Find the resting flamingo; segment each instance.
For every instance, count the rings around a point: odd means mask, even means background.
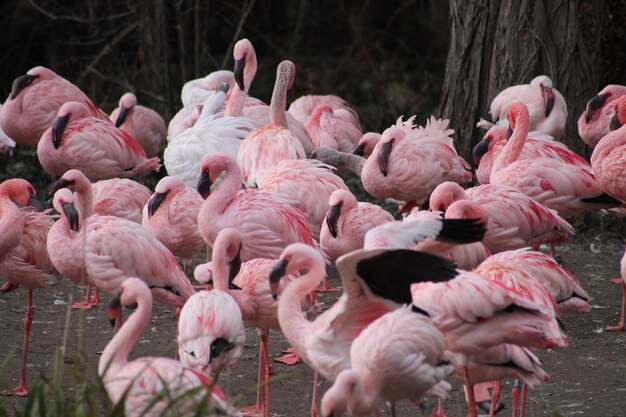
[[[361,130],[361,127],[358,115],[354,109],[343,99],[334,95],[304,95],[293,101],[289,107],[288,112],[297,120],[304,125],[307,121],[315,108],[319,105],[326,105],[332,108],[337,116],[341,118],[345,121],[351,123],[356,129]]]
[[[367,132],[361,137],[357,143],[357,145],[353,152],[354,154],[362,157],[367,158],[371,155],[375,146],[380,141],[382,134],[375,132]]]
[[[620,97],[626,95],[626,86],[618,85],[608,85],[587,102],[585,111],[580,116],[577,123],[578,127],[578,132],[583,141],[592,149],[596,146],[600,139],[610,132],[610,125],[615,113],[614,110],[614,102]]]
[[[111,178],[128,178],[151,171],[158,171],[160,167],[158,158],[147,158],[139,143],[125,132],[117,128],[110,122],[91,116],[89,108],[84,104],[77,102],[67,102],[61,106],[51,126],[43,134],[37,146],[37,155],[43,168],[51,175],[61,175],[70,169],[80,169],[91,181],[95,181]]]
[[[75,101],[83,103],[88,109],[88,114],[108,121],[108,116],[102,111],[75,85],[58,75],[50,69],[41,66],[37,66],[29,70],[26,74],[16,78],[13,82],[10,95],[5,102],[0,113],[0,126],[9,137],[21,145],[32,147],[36,147],[42,135],[53,122],[61,106],[66,102]]]
[[[154,417],[169,413],[182,416],[194,416],[201,405],[222,415],[242,416],[226,399],[223,393],[213,380],[176,360],[162,357],[144,357],[129,361],[127,356],[152,318],[152,292],[141,279],[131,277],[124,280],[119,288],[119,292],[111,301],[109,315],[116,315],[123,305],[137,304],[137,308],[105,347],[99,360],[98,371],[109,397],[115,405],[124,400],[125,415],[131,417],[145,416]]]
[[[148,158],[157,156],[160,150],[161,145],[167,136],[167,128],[164,119],[153,109],[137,104],[137,97],[132,92],[127,92],[119,99],[119,107],[113,110],[109,117],[115,126],[126,132],[130,135],[140,144]]]
[[[185,185],[181,179],[167,176],[161,179],[155,188],[154,193],[144,207],[142,225],[151,232],[176,256],[182,259],[185,273],[193,257],[201,250],[205,243],[199,231],[197,221],[200,208],[204,200],[196,190]]]
[[[454,131],[447,128],[448,120],[428,120],[426,127],[413,128],[412,117],[404,123],[400,117],[396,124],[383,132],[380,142],[376,145],[372,154],[364,163],[361,177],[363,185],[367,192],[378,198],[391,198],[406,202],[399,211],[408,213],[412,207],[420,205],[425,202],[432,191],[439,183],[446,181],[465,183],[472,179],[471,167],[455,152],[450,136]]]
[[[603,191],[591,172],[576,166],[548,158],[535,158],[522,160],[518,159],[527,137],[529,126],[529,113],[525,104],[517,102],[509,105],[509,120],[513,133],[504,149],[496,158],[490,177],[490,183],[504,185],[515,188],[542,204],[557,211],[560,216],[564,217],[573,215],[587,210],[618,207],[620,202]]]
[[[48,255],[46,248],[46,239],[54,220],[46,214],[36,211],[32,207],[40,210],[41,206],[35,197],[35,191],[32,185],[24,179],[15,178],[4,181],[0,185],[0,275],[5,276],[8,281],[0,289],[0,295],[13,290],[21,285],[28,290],[28,298],[24,326],[24,336],[21,374],[19,384],[15,389],[2,391],[1,395],[9,395],[28,396],[28,390],[26,382],[26,366],[30,331],[34,315],[33,298],[33,290],[39,288],[46,288],[56,281],[56,271]]]
[[[339,115],[339,111],[334,110],[331,106],[324,104],[317,105],[304,125],[308,132],[316,147],[325,146],[333,148],[343,152],[353,152],[359,140],[363,135],[360,129],[355,127],[353,123],[345,120]]]

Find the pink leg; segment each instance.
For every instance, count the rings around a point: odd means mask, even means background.
[[[20,382],[18,386],[12,390],[5,390],[1,392],[1,395],[5,395],[28,396],[28,391],[26,383],[26,368],[29,337],[32,322],[34,315],[34,311],[32,294],[32,290],[28,290],[28,300],[25,318],[24,321],[24,337],[22,359],[22,366]]]
[[[477,413],[476,404],[474,396],[473,386],[470,384],[469,373],[467,366],[463,366],[463,370],[466,388],[467,399],[469,410],[469,417],[477,417]]]
[[[493,395],[492,393],[491,402],[491,406],[489,412],[489,417],[493,417],[498,410],[498,406],[499,402],[501,385],[500,386],[500,381],[497,381],[494,386]]]
[[[318,374],[316,370],[314,373],[313,384],[312,398],[311,411],[311,417],[318,417],[317,398],[317,397]]]
[[[289,365],[294,365],[300,362],[301,361],[299,356],[293,347],[291,347],[284,350],[285,355],[275,359],[276,362],[280,362]]]
[[[0,288],[0,294],[2,294],[10,292],[18,288],[20,286],[17,284],[15,284],[9,281],[8,281],[1,287]]]
[[[262,332],[259,345],[259,364],[257,381],[258,381],[256,405],[246,407],[241,410],[244,416],[253,416],[257,417],[264,416],[266,406],[265,401],[267,400],[266,391],[266,383],[265,379],[266,371],[266,362],[268,361],[267,340],[267,330]]]
[[[443,405],[443,399],[439,398],[438,401],[438,405],[437,414],[433,417],[446,417]]]
[[[549,243],[550,249],[550,253],[552,257],[552,258],[556,258],[556,253],[555,244],[552,242]]]
[[[340,289],[333,287],[330,285],[327,278],[324,278],[322,285],[317,288],[316,291],[321,292],[337,292],[341,291]]]
[[[623,294],[622,300],[621,315],[620,323],[616,326],[609,326],[605,329],[608,331],[625,331],[625,321],[626,299],[626,282],[620,278],[616,278],[611,280],[621,285]]]
[[[72,304],[72,309],[89,309],[97,305],[99,301],[99,291],[96,287],[93,300],[91,298],[91,285],[88,285],[86,291],[86,296],[84,302],[79,302]]]
[[[261,341],[264,346],[264,378],[263,382],[265,393],[264,407],[265,411],[265,417],[270,417],[270,408],[271,386],[271,380],[272,374],[271,363],[269,357],[268,342],[269,330],[262,332]]]
[[[516,417],[517,415],[517,410],[519,402],[520,381],[519,380],[515,380],[512,392],[512,417]]]
[[[527,386],[524,382],[522,385],[521,396],[520,416],[520,417],[524,417],[525,413],[526,400],[527,394]]]

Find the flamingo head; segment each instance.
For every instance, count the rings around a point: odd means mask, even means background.
[[[47,194],[46,199],[51,199],[59,189],[66,188],[73,192],[80,192],[86,189],[91,183],[83,173],[79,170],[76,169],[72,169],[65,172],[62,177],[53,183],[49,189]]]
[[[513,102],[509,107],[508,111],[509,131],[507,131],[507,135],[509,139],[513,131],[518,123],[523,120],[528,124],[529,120],[529,112],[527,107],[525,103],[519,102]]]
[[[338,233],[337,232],[337,225],[341,212],[341,208],[344,203],[340,202],[331,206],[328,211],[326,215],[326,222],[329,230],[333,238],[337,238]]]
[[[129,92],[124,94],[121,98],[119,102],[119,112],[116,120],[115,121],[115,126],[119,128],[126,120],[130,111],[137,105],[137,98],[133,93]]]
[[[244,78],[244,70],[248,67],[256,73],[256,55],[253,47],[251,43],[248,39],[245,38],[238,41],[233,48],[233,56],[235,63],[233,71],[235,80],[241,91],[247,91]],[[251,74],[252,78],[255,74]],[[246,80],[249,82],[252,80]]]
[[[57,212],[62,213],[67,219],[69,223],[71,230],[78,231],[80,226],[79,221],[79,216],[74,204],[74,199],[72,191],[66,188],[63,188],[54,193],[53,206]]]
[[[357,373],[349,368],[340,372],[332,386],[327,390],[322,399],[321,404],[321,413],[323,417],[342,417],[347,409],[357,384]]]
[[[585,120],[588,124],[592,119],[595,113],[603,107],[608,97],[607,95],[600,94],[595,96],[587,102],[586,106],[585,115]]]
[[[324,266],[324,261],[318,251],[311,246],[301,243],[295,243],[286,247],[283,251],[279,259],[274,265],[269,274],[269,278],[272,296],[275,301],[278,297],[278,291],[281,277],[298,272],[307,272],[316,262]]]
[[[152,295],[150,290],[145,282],[139,278],[135,277],[130,277],[123,281],[121,285],[119,286],[118,291],[110,300],[107,310],[107,315],[112,326],[115,326],[116,320],[121,318],[122,308],[123,305],[128,305],[135,304],[140,298],[146,301],[146,305],[148,306],[151,314],[152,302]]]
[[[59,109],[51,127],[52,138],[55,149],[58,149],[61,143],[63,135],[68,124],[73,121],[79,119],[90,116],[90,110],[84,103],[76,102],[66,102]]]
[[[34,187],[26,180],[19,178],[14,178],[5,181],[0,184],[0,195],[5,195],[16,204],[23,207],[30,206],[38,211],[42,211],[42,205],[36,197],[36,193]]]
[[[438,211],[445,212],[450,205],[454,202],[466,198],[464,189],[457,183],[448,181],[443,183],[436,187],[431,194],[429,204],[430,209]]]
[[[353,152],[355,155],[362,156],[366,158],[371,154],[375,146],[381,139],[381,134],[374,132],[367,132],[360,139],[356,148]]]
[[[478,219],[478,223],[486,226],[488,222],[488,214],[481,206],[469,200],[459,200],[451,203],[446,212],[446,219]]]

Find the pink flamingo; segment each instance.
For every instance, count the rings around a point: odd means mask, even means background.
[[[527,137],[529,126],[529,113],[525,104],[517,102],[509,105],[509,120],[513,133],[504,149],[496,158],[490,178],[490,183],[504,185],[515,188],[542,204],[557,211],[561,217],[574,215],[587,210],[616,207],[621,204],[618,200],[609,196],[603,191],[591,172],[574,165],[547,158],[537,158],[522,160],[518,159]]]
[[[140,144],[148,158],[154,157],[158,155],[161,145],[167,136],[167,128],[164,120],[157,112],[152,109],[137,104],[137,98],[133,93],[127,92],[119,99],[119,107],[113,110],[109,118],[114,122],[115,126],[126,132],[134,138]]]
[[[389,198],[406,201],[400,212],[408,212],[414,206],[422,204],[438,184],[445,181],[464,183],[472,179],[471,168],[454,150],[450,136],[454,131],[447,128],[448,120],[428,120],[426,127],[413,128],[412,118],[404,123],[400,117],[396,124],[383,132],[380,142],[376,145],[372,154],[364,163],[361,177],[365,190],[376,198]]]
[[[341,371],[350,367],[350,347],[355,338],[371,323],[383,315],[411,301],[410,284],[427,279],[438,281],[449,279],[457,274],[452,263],[437,256],[410,250],[357,250],[341,257],[337,262],[343,285],[343,294],[335,304],[312,321],[307,320],[300,312],[302,299],[317,287],[325,275],[325,261],[315,249],[303,244],[292,244],[284,250],[269,276],[273,291],[277,297],[279,281],[286,274],[303,271],[300,277],[289,284],[281,293],[278,308],[278,317],[282,331],[304,362],[316,371],[313,387],[312,415],[317,415],[316,400],[317,372],[330,381],[334,380]],[[389,276],[394,278],[394,286],[388,286]]]
[[[544,243],[551,243],[564,241],[574,234],[574,228],[554,211],[538,203],[531,198],[517,190],[506,186],[493,184],[485,184],[465,190],[457,184],[452,182],[445,182],[436,187],[431,195],[429,205],[434,210],[445,211],[447,216],[447,210],[453,202],[466,201],[473,203],[485,211],[488,219],[487,224],[487,230],[483,241],[491,253],[496,253],[528,246],[533,246],[537,248]]]
[[[293,101],[289,107],[288,112],[297,120],[304,125],[318,105],[326,105],[330,107],[334,110],[334,114],[347,122],[351,123],[356,129],[361,130],[361,127],[358,115],[354,109],[344,100],[337,96],[333,95],[304,95]]]
[[[591,158],[591,164],[595,176],[602,189],[611,196],[623,202],[626,202],[625,173],[624,163],[626,159],[624,155],[626,148],[626,130],[623,126],[626,122],[626,95],[619,98],[615,101],[615,114],[612,126],[618,129],[610,132],[600,140],[594,149]]]
[[[544,75],[536,76],[529,84],[522,84],[509,87],[500,92],[492,101],[490,107],[490,112],[494,122],[498,124],[506,124],[509,107],[513,102],[522,102],[527,106],[530,114],[530,130],[535,130],[543,132],[557,139],[563,137],[568,112],[566,103],[560,92],[554,88],[551,79]],[[479,128],[486,124],[479,122]]]
[[[241,255],[243,261],[259,258],[277,258],[286,245],[296,242],[303,242],[313,247],[317,246],[307,222],[306,215],[277,196],[268,192],[256,189],[241,190],[242,178],[237,162],[227,155],[219,152],[205,155],[201,162],[201,175],[198,185],[198,190],[205,200],[200,209],[198,216],[198,225],[201,235],[209,247],[213,247],[219,231],[227,227],[233,227],[241,232],[243,244]],[[225,171],[225,178],[211,192],[210,187],[220,176]]]
[[[37,146],[37,155],[42,166],[50,175],[61,175],[70,169],[79,169],[92,181],[118,177],[127,178],[150,171],[157,171],[160,167],[158,157],[147,159],[141,146],[127,133],[117,128],[110,122],[91,116],[89,108],[84,104],[77,102],[69,102],[62,105],[52,125],[43,134]]]
[[[362,156],[367,159],[372,153],[376,145],[380,140],[382,135],[380,133],[372,132],[367,132],[361,137],[357,143],[357,145],[353,152],[355,155]]]
[[[99,361],[98,371],[108,395],[114,404],[124,401],[125,416],[159,416],[166,412],[189,416],[194,414],[200,404],[208,400],[209,408],[228,416],[242,416],[235,408],[228,403],[223,393],[213,380],[176,360],[162,357],[143,357],[128,362],[128,355],[142,332],[150,321],[152,312],[152,293],[141,279],[131,277],[124,280],[119,289],[119,294],[111,300],[110,314],[118,314],[113,310],[121,310],[122,305],[137,304],[137,308],[107,345],[103,351]]]
[[[289,129],[285,109],[287,91],[293,83],[295,76],[295,65],[290,61],[283,61],[278,65],[276,80],[270,106],[270,123],[254,130],[242,140],[237,157],[237,162],[241,168],[244,182],[248,187],[256,186],[261,180],[270,167],[283,160],[306,158],[306,153],[299,138]]]
[[[6,134],[18,143],[25,146],[36,147],[43,133],[53,122],[61,106],[66,102],[77,101],[87,106],[89,115],[108,120],[108,116],[102,111],[76,86],[49,69],[41,66],[37,66],[29,70],[26,74],[16,78],[13,82],[11,92],[0,112],[0,125]]]
[[[200,282],[207,282],[212,279],[214,289],[225,292],[234,298],[241,311],[244,324],[258,328],[260,332],[258,383],[257,400],[255,405],[247,409],[248,413],[269,415],[271,383],[270,379],[272,374],[267,344],[270,330],[280,330],[280,325],[278,319],[278,304],[272,296],[272,292],[267,276],[275,263],[275,259],[260,258],[241,263],[240,252],[242,242],[240,233],[236,229],[225,228],[218,235],[213,253],[213,263],[198,265],[194,273],[196,279]],[[304,300],[301,307],[308,314],[314,312],[317,308],[317,298],[313,290]],[[296,364],[300,359],[295,355],[291,354],[276,360],[289,364]],[[289,274],[280,284],[279,293],[290,281],[297,279],[297,274]]]
[[[334,110],[331,106],[324,104],[319,104],[313,111],[304,125],[312,139],[316,147],[325,146],[344,152],[353,152],[359,140],[363,135],[360,129],[349,121],[345,121],[339,114],[339,110]]]
[[[181,180],[174,177],[163,177],[155,187],[155,191],[145,206],[143,216],[143,225],[151,232],[176,256],[182,259],[185,272],[193,257],[202,249],[205,243],[199,231],[197,221],[200,208],[204,200],[197,191],[185,185]]]
[[[626,327],[625,326],[626,299],[626,252],[622,257],[620,264],[620,273],[621,277],[619,278],[612,279],[613,282],[621,285],[623,294],[622,301],[622,305],[620,321],[616,326],[607,326],[606,331],[624,331]]]
[[[35,196],[35,189],[25,180],[16,178],[4,181],[0,185],[0,275],[7,277],[8,282],[0,288],[0,293],[5,293],[22,286],[28,290],[28,298],[24,326],[24,337],[21,375],[19,384],[15,389],[2,391],[1,395],[9,395],[28,396],[26,381],[26,370],[29,336],[34,314],[33,299],[33,290],[37,288],[46,288],[56,280],[55,276],[56,271],[48,255],[46,248],[47,234],[54,222],[50,216],[34,210],[26,206],[42,208]]]
[[[614,114],[614,101],[620,97],[626,94],[626,86],[618,85],[608,85],[595,96],[587,102],[586,108],[579,118],[577,123],[578,127],[578,132],[583,141],[592,149],[596,146],[600,139],[610,132],[610,124]]]
[[[314,239],[319,239],[321,229],[327,210],[327,202],[333,192],[340,190],[350,192],[342,178],[336,175],[333,167],[311,159],[299,159],[295,160],[284,160],[269,168],[265,175],[258,183],[259,189],[278,195],[299,209],[307,215],[309,225]]]
[[[572,164],[585,170],[592,171],[589,162],[576,153],[570,150],[567,146],[540,132],[534,132],[530,132],[518,159],[529,159],[539,157],[544,157],[554,159],[568,164]],[[473,154],[474,163],[478,166],[476,173],[476,177],[481,184],[488,184],[495,159],[499,153],[503,150],[507,142],[510,131],[504,126],[493,126],[485,135],[483,140],[474,147]]]
[[[343,190],[335,190],[328,200],[329,208],[320,232],[320,244],[330,259],[334,261],[343,255],[363,247],[366,233],[371,229],[382,224],[395,221],[392,215],[377,205],[365,202],[358,202],[351,192]]]
[[[402,399],[409,399],[415,403],[419,403],[427,392],[431,391],[442,397],[447,396],[447,391],[452,387],[442,379],[454,372],[454,367],[444,359],[444,340],[442,335],[429,318],[412,310],[409,305],[384,315],[365,328],[354,340],[350,349],[351,366],[338,374],[332,386],[327,390],[322,399],[321,406],[322,416],[342,416],[346,409],[354,416],[368,416],[375,411],[378,400],[385,400],[391,408],[391,415],[395,416],[395,402]]]

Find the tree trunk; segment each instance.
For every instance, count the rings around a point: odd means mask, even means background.
[[[474,127],[480,116],[486,114],[492,99],[503,89],[512,85],[527,83],[537,75],[545,74],[551,78],[555,87],[562,93],[568,105],[568,116],[566,134],[562,141],[573,150],[584,154],[584,145],[577,133],[576,120],[584,109],[587,100],[601,89],[601,37],[605,19],[605,0],[575,0],[450,0],[450,40],[440,108],[443,116],[449,118],[456,133],[456,143],[459,154],[469,159],[473,147],[485,133]]]

